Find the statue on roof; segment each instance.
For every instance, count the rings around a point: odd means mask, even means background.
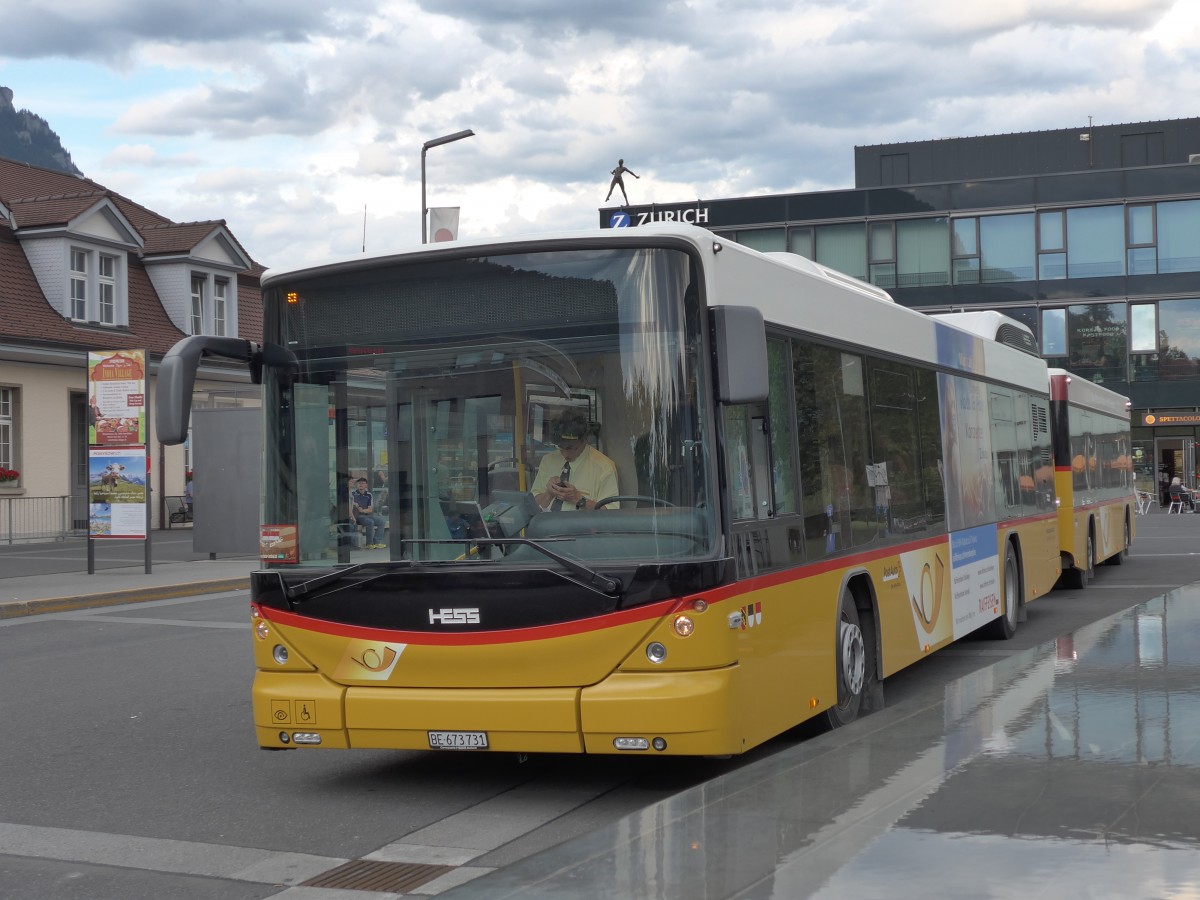
[[[614,188],[619,187],[624,198],[625,204],[629,204],[623,180],[623,174],[627,173],[631,175],[635,178],[640,178],[632,170],[625,167],[623,159],[618,159],[618,166],[611,171],[612,179],[610,183],[608,194],[605,199],[605,203],[610,199]]]

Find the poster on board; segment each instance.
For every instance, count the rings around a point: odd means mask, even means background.
[[[88,365],[89,409],[89,446],[146,445],[145,425],[146,393],[145,362],[145,350],[121,350],[117,351],[90,351]]]
[[[89,455],[88,486],[89,490],[90,518],[89,535],[96,538],[146,538],[147,468],[145,446],[114,448],[91,448]]]

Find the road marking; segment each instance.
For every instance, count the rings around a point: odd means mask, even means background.
[[[175,620],[145,617],[139,617],[111,614],[103,616],[86,615],[74,613],[64,613],[63,618],[79,620],[89,620],[106,623],[115,622],[135,624],[162,625],[207,628],[216,628],[248,630],[251,626],[249,619],[241,622],[214,622],[190,620]]]
[[[0,823],[0,846],[5,854],[32,858],[49,859],[268,884],[297,884],[344,863],[349,860],[304,854],[147,837]]]
[[[0,847],[4,854],[269,884],[296,885],[343,864],[347,859],[166,839],[0,823]],[[591,782],[538,781],[522,785],[420,829],[361,858],[369,861],[451,865],[457,867],[412,893],[433,896],[493,871],[497,867],[465,865],[479,857],[548,824],[613,790],[612,782],[598,778]],[[296,886],[274,896],[279,900],[335,900],[361,898],[363,893]],[[381,900],[399,895],[371,894]]]
[[[416,831],[363,857],[374,861],[462,865],[552,822],[556,819],[608,793],[613,787],[612,781],[597,779],[592,783],[539,781],[519,786]]]

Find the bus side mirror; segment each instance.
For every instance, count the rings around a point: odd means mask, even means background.
[[[766,401],[768,395],[768,370],[766,337],[763,316],[757,308],[744,306],[714,306],[710,310],[717,374],[717,399],[719,403],[736,404]]]
[[[251,363],[259,352],[257,346],[251,342],[235,338],[197,335],[184,338],[173,346],[164,357],[158,373],[155,412],[156,433],[161,444],[169,445],[182,444],[187,437],[194,384],[201,358],[207,354]]]

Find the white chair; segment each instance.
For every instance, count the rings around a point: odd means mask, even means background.
[[[1167,514],[1175,513],[1178,514],[1182,514],[1183,512],[1184,501],[1182,495],[1177,493],[1172,492],[1170,495],[1170,502],[1167,510]]]
[[[1149,513],[1151,508],[1152,496],[1149,492],[1143,491],[1135,491],[1136,513],[1140,515],[1145,515]]]

